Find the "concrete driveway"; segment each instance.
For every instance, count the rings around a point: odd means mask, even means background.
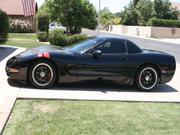
[[[0,45],[0,62],[9,55],[14,52],[17,48],[11,47],[7,47]]]
[[[18,49],[18,50],[2,61],[0,65],[1,67],[0,72],[2,76],[0,79],[0,95],[2,100],[2,96],[7,97],[28,98],[40,98],[61,99],[78,99],[99,100],[109,100],[130,101],[149,101],[170,102],[180,102],[180,86],[178,81],[180,78],[180,66],[178,63],[176,73],[173,79],[170,83],[164,85],[160,85],[155,88],[152,92],[143,92],[139,90],[132,86],[125,86],[115,83],[109,82],[103,83],[89,81],[85,82],[69,84],[60,84],[56,86],[53,88],[45,90],[38,89],[34,89],[31,85],[27,84],[28,85],[23,85],[8,79],[4,70],[5,64],[8,58],[18,53],[24,49]]]

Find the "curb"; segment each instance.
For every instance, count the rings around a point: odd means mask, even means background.
[[[1,106],[0,111],[1,109],[0,114],[1,114],[0,117],[0,134],[2,134],[5,127],[10,116],[13,109],[14,104],[15,106],[16,97],[6,97],[5,99],[5,103]]]

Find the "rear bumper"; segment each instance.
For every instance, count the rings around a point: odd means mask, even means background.
[[[175,73],[176,67],[176,65],[174,65],[170,67],[166,70],[163,70],[161,69],[160,81],[160,85],[161,84],[167,83],[171,81]]]
[[[172,80],[174,73],[171,73],[167,74],[162,74],[160,80],[160,84],[164,84],[170,82]]]

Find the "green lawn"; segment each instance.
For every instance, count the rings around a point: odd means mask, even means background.
[[[6,127],[3,135],[180,135],[180,104],[160,103],[135,103],[117,102],[77,101],[71,101],[49,100],[18,100],[16,103]]]
[[[32,34],[18,33],[10,33],[9,35],[9,39],[5,44],[5,45],[18,46],[16,47],[31,48],[36,47],[44,45],[48,45],[47,44],[39,42],[38,40],[37,42],[36,34]]]

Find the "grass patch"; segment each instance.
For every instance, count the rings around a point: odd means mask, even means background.
[[[180,131],[180,104],[160,103],[136,103],[114,102],[107,102],[85,101],[70,101],[48,100],[17,100],[15,106],[5,129],[3,135],[63,135],[143,135],[170,135],[179,135]]]
[[[47,45],[47,44],[37,41],[37,39],[36,34],[32,34],[18,33],[10,33],[9,36],[9,40],[4,44],[2,45],[9,45],[19,47],[28,48],[32,48],[40,46]]]

